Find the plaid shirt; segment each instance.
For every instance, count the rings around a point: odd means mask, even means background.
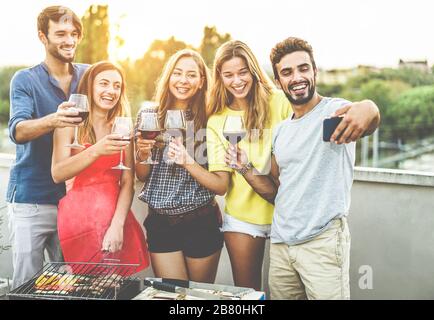
[[[151,171],[147,182],[144,186],[138,198],[148,204],[150,208],[161,214],[174,215],[188,212],[203,206],[210,202],[216,195],[199,184],[190,174],[187,170],[175,164],[166,163],[166,157],[167,147],[169,143],[169,138],[166,134],[164,141],[165,141],[165,148],[157,151],[155,159],[159,163],[151,166]],[[186,119],[191,119],[190,113],[186,112]]]

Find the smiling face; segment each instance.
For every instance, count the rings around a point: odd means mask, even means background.
[[[183,57],[177,62],[169,79],[169,89],[170,93],[174,96],[175,100],[175,104],[182,105],[188,104],[193,97],[194,97],[198,90],[202,88],[203,84],[203,78],[200,73],[199,67],[194,59],[190,57]]]
[[[55,22],[49,19],[48,28],[48,32],[46,36],[42,31],[39,31],[39,36],[46,48],[47,54],[49,54],[55,58],[63,62],[68,63],[73,61],[75,54],[77,45],[80,39],[80,34],[76,27],[73,23],[69,21],[63,22]]]
[[[304,51],[296,51],[286,55],[276,64],[276,68],[279,78],[277,81],[279,86],[284,92],[291,104],[296,105],[303,105],[311,101],[316,91],[316,71],[312,65],[310,57],[308,53]]]
[[[242,58],[238,57],[234,57],[229,60],[223,63],[221,69],[221,79],[226,90],[230,92],[234,97],[236,99],[246,99],[252,87],[253,83],[253,77],[246,63]]]
[[[93,85],[93,101],[96,107],[108,111],[114,108],[118,102],[121,95],[122,89],[122,77],[118,71],[114,70],[107,70],[99,73],[95,78]]]

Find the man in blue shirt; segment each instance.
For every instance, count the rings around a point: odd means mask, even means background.
[[[45,47],[46,55],[44,62],[31,68],[20,70],[15,74],[11,82],[10,93],[11,110],[9,124],[9,136],[16,145],[16,161],[11,169],[7,197],[14,270],[12,288],[16,288],[28,280],[43,267],[45,248],[51,260],[57,261],[62,259],[57,232],[57,203],[65,194],[65,184],[55,184],[51,176],[52,136],[55,128],[76,126],[81,120],[77,111],[67,110],[74,104],[66,102],[71,93],[76,92],[80,78],[86,69],[87,65],[73,63],[76,47],[82,37],[82,27],[80,19],[69,9],[61,6],[51,6],[43,10],[38,17],[38,37]]]

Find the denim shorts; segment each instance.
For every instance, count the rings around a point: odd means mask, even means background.
[[[270,237],[271,228],[271,224],[263,224],[265,225],[254,224],[247,222],[242,221],[226,213],[225,212],[223,224],[220,230],[223,232],[235,232],[242,233],[250,235],[255,238],[257,237],[266,238]]]

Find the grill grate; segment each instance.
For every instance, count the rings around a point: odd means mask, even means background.
[[[57,262],[48,263],[30,280],[24,284],[10,292],[9,296],[13,298],[36,299],[75,299],[98,300],[112,300],[119,299],[119,293],[124,290],[136,280],[129,276],[135,273],[138,266],[137,264],[128,264],[112,263],[118,260],[105,259],[102,263],[80,262],[75,263]]]

